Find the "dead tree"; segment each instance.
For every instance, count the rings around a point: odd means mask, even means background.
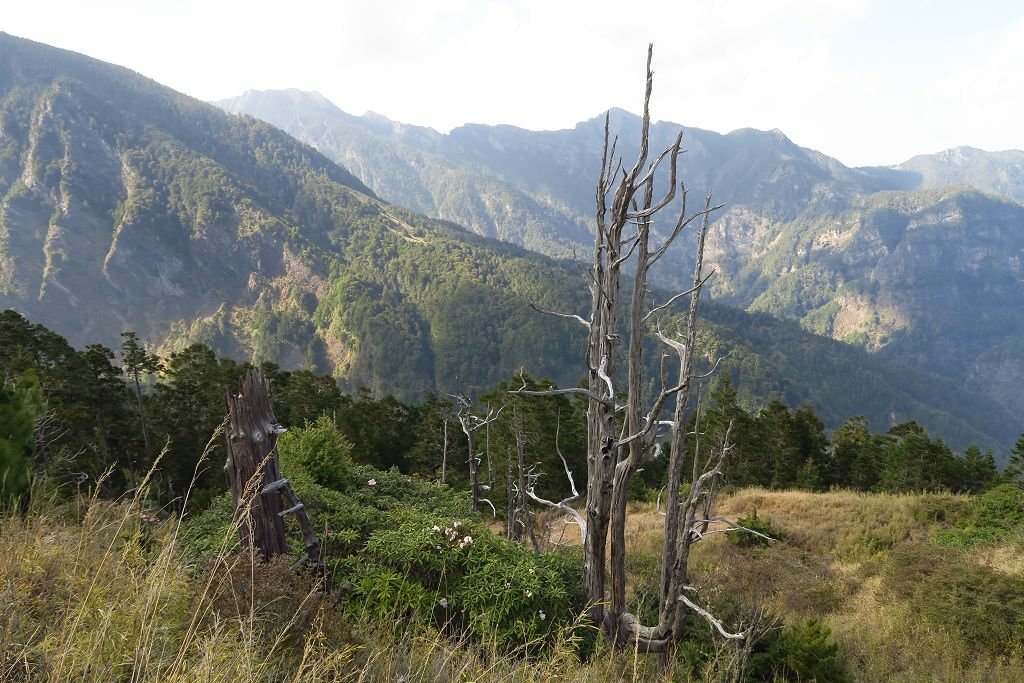
[[[581,393],[588,398],[586,521],[584,528],[584,585],[589,615],[613,642],[646,651],[669,651],[684,635],[685,617],[691,612],[703,618],[723,637],[741,640],[746,633],[731,633],[705,608],[689,582],[688,562],[691,545],[703,537],[711,523],[727,523],[710,515],[711,500],[719,480],[725,449],[708,459],[694,457],[691,470],[683,472],[687,457],[687,406],[693,377],[698,305],[702,288],[710,276],[704,273],[703,252],[710,214],[722,206],[713,206],[709,193],[700,210],[687,214],[687,189],[676,179],[683,134],[649,163],[650,103],[653,80],[649,48],[639,155],[629,170],[616,155],[617,139],[610,140],[607,115],[602,159],[596,191],[596,234],[592,263],[587,274],[591,298],[590,317],[536,309],[540,312],[577,321],[588,330],[586,361],[589,373],[587,387],[545,391],[519,391],[524,394]],[[643,464],[659,456],[668,445],[668,487],[658,623],[642,626],[626,604],[625,531],[629,484]],[[698,225],[692,287],[657,304],[648,302],[648,272],[690,225]],[[645,409],[643,348],[644,336],[653,332],[669,350],[660,357],[660,389]],[[677,301],[689,302],[679,336],[663,333],[660,320]],[[655,232],[655,217],[678,201],[678,211]],[[655,199],[655,175],[660,172],[668,175],[665,193]],[[628,269],[632,271],[632,286],[624,292]],[[626,368],[619,369],[625,339]],[[670,378],[670,364],[678,363],[678,371]],[[625,392],[616,382],[625,373]],[[689,477],[690,489],[684,494],[684,476]]]
[[[507,535],[510,539],[521,542],[528,536],[535,551],[540,550],[532,515],[528,504],[529,496],[539,476],[535,471],[535,467],[526,467],[526,431],[520,406],[513,404],[512,411],[512,426],[514,435],[516,459],[515,468],[515,480],[510,476],[510,482]]]
[[[285,430],[276,420],[268,397],[266,384],[261,371],[251,370],[242,380],[236,392],[228,391],[226,397],[229,415],[229,428],[227,434],[227,458],[225,469],[234,504],[234,518],[243,546],[257,549],[265,561],[288,550],[283,519],[290,514],[295,515],[301,529],[308,560],[318,567],[322,567],[320,542],[302,503],[281,473],[277,453],[277,438]]]
[[[479,474],[480,456],[476,449],[476,432],[497,419],[505,406],[497,409],[489,408],[487,416],[483,419],[472,412],[472,401],[464,394],[451,395],[456,401],[459,407],[458,418],[462,429],[467,438],[468,444],[468,459],[473,511],[477,512],[481,511],[481,503],[487,503],[491,508],[493,513],[496,514],[496,509],[490,500],[481,496],[484,487],[480,485]]]
[[[580,494],[577,489],[574,477],[566,459],[561,451],[559,443],[560,427],[560,412],[556,417],[556,425],[554,445],[558,456],[562,463],[570,488],[570,494],[557,502],[543,498],[536,494],[535,487],[540,474],[532,470],[528,471],[524,478],[526,495],[535,502],[545,506],[565,513],[566,523],[573,523],[580,529],[581,541],[585,541],[587,527],[585,518],[577,511],[574,505],[580,498]]]
[[[441,468],[440,483],[445,483],[447,463],[447,458],[449,442],[448,431],[449,420],[447,416],[442,418],[442,455]]]

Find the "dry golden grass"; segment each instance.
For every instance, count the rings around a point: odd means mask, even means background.
[[[831,556],[838,560],[851,560],[853,566],[874,548],[881,549],[903,541],[925,541],[936,527],[917,512],[922,500],[965,501],[967,497],[948,494],[875,494],[841,490],[823,493],[792,490],[775,491],[754,487],[741,490],[719,500],[714,512],[733,520],[756,511],[761,518],[769,518],[788,533],[787,543],[814,553]],[[626,538],[632,550],[647,553],[661,554],[664,518],[651,503],[631,503],[627,509]],[[571,524],[563,531],[564,522],[560,514],[552,514],[551,535],[565,545],[579,545],[579,534]]]
[[[0,681],[60,683],[122,681],[164,683],[299,681],[306,682],[482,681],[591,683],[660,680],[655,660],[630,653],[600,651],[583,665],[578,659],[571,628],[548,655],[538,659],[500,652],[493,645],[454,641],[431,630],[404,629],[394,624],[366,623],[345,626],[340,605],[331,603],[311,579],[303,589],[293,574],[283,577],[288,562],[261,566],[251,555],[223,552],[199,566],[187,559],[179,543],[177,519],[154,521],[138,498],[112,503],[96,499],[36,507],[26,513],[0,514]],[[714,680],[718,660],[712,660],[702,680]]]
[[[502,681],[507,683],[690,680],[681,670],[659,679],[655,659],[628,652],[600,651],[585,663],[579,662],[569,631],[542,660],[503,654],[487,644],[456,642],[433,631],[395,628],[392,624],[343,624],[338,605],[324,599],[314,583],[306,589],[288,580],[259,589],[252,584],[275,579],[275,569],[263,570],[248,556],[224,553],[199,567],[183,555],[174,518],[156,522],[144,518],[144,505],[138,498],[115,503],[92,499],[62,505],[38,504],[27,512],[0,516],[0,681],[166,681],[170,683],[274,681]],[[954,635],[921,620],[909,604],[891,596],[878,569],[887,545],[922,542],[940,525],[920,510],[956,506],[956,497],[867,495],[845,492],[818,494],[748,489],[724,499],[717,511],[733,519],[754,511],[789,533],[788,540],[757,551],[736,548],[721,533],[698,545],[693,557],[693,578],[702,600],[710,604],[762,605],[791,622],[815,616],[829,626],[855,681],[1017,681],[1024,662],[1020,652],[980,657]],[[628,566],[635,597],[658,580],[663,518],[651,504],[631,505],[626,538],[632,549]],[[978,551],[972,559],[1003,574],[1020,575],[1024,564],[1017,546],[1006,544]],[[695,680],[716,680],[732,653],[724,645]],[[571,526],[563,540],[576,542],[579,532]],[[282,602],[275,585],[293,601]]]
[[[935,519],[935,512],[965,510],[970,498],[946,494],[869,494],[847,491],[817,493],[750,488],[721,499],[715,512],[733,521],[754,512],[788,534],[785,541],[756,552],[737,549],[720,533],[697,545],[691,558],[692,580],[705,600],[764,606],[790,622],[815,617],[830,627],[853,677],[858,681],[1019,681],[1024,652],[1006,652],[1000,657],[978,655],[952,634],[923,621],[910,606],[887,593],[877,572],[878,564],[892,547],[927,542],[936,530],[950,527],[949,519]],[[652,561],[633,559],[629,564],[631,585],[644,585],[657,570],[663,534],[663,518],[652,505],[631,505],[627,525],[627,541],[635,555],[646,556]],[[1002,573],[1019,576],[1024,568],[1024,556],[1016,542],[971,551],[968,560]],[[951,597],[950,610],[957,606]]]
[[[979,565],[1010,576],[1024,576],[1024,553],[1018,545],[1000,545],[987,547],[978,547],[972,552],[972,556]]]
[[[788,533],[787,541],[791,544],[817,554],[825,554],[840,559],[858,559],[874,549],[883,549],[904,541],[925,541],[936,527],[916,513],[922,499],[964,499],[948,494],[874,494],[849,491],[834,491],[826,493],[814,493],[803,491],[772,491],[756,488],[745,489],[722,501],[718,508],[720,514],[733,519],[757,511],[759,516],[769,518]]]

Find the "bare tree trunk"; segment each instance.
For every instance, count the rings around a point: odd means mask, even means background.
[[[135,391],[143,435],[147,466],[152,463],[153,457],[151,441],[142,395],[141,382],[137,368],[133,373],[135,387]]]
[[[267,393],[266,383],[261,372],[252,369],[242,380],[236,394],[228,391],[226,397],[229,414],[229,428],[227,434],[227,460],[225,468],[234,503],[234,517],[243,545],[258,549],[264,561],[288,551],[283,517],[295,513],[303,534],[307,555],[317,566],[321,566],[320,543],[303,505],[281,473],[276,448],[278,435],[285,431],[275,418]],[[291,506],[284,508],[284,498]]]
[[[467,437],[469,457],[468,461],[469,469],[472,500],[472,509],[476,512],[480,512],[480,503],[481,497],[480,493],[479,472],[479,458],[476,451],[475,429],[467,429],[464,425],[463,430]]]
[[[491,452],[491,446],[490,433],[491,429],[490,422],[487,422],[485,428],[485,452],[487,475],[489,490],[493,490],[495,481],[492,465]],[[490,403],[486,405],[489,414],[491,411]]]
[[[528,497],[538,475],[528,471],[526,464],[526,436],[524,432],[522,416],[517,407],[513,405],[513,425],[516,453],[516,478],[513,488],[514,496],[510,497],[509,523],[515,527],[510,538],[521,542],[525,536],[529,537],[535,551],[539,551],[539,545],[537,541],[533,523],[528,504]]]
[[[506,526],[506,539],[515,540],[516,529],[515,518],[515,480],[512,459],[511,449],[506,449],[506,509],[508,512]]]
[[[481,485],[479,479],[479,471],[480,457],[476,450],[476,441],[475,434],[481,427],[486,427],[499,416],[505,406],[503,406],[496,411],[489,408],[487,418],[478,417],[472,413],[472,403],[465,394],[453,395],[459,404],[458,418],[463,431],[467,438],[469,456],[468,460],[472,500],[472,509],[478,513],[481,509],[481,503],[485,502],[496,512],[490,500],[481,496]]]
[[[448,448],[449,441],[448,436],[448,425],[449,421],[446,417],[443,421],[443,438],[442,453],[441,474],[440,483],[445,483]]]
[[[631,645],[641,651],[667,651],[682,638],[686,614],[693,612],[708,621],[723,638],[743,639],[747,632],[729,633],[713,615],[691,599],[687,564],[692,544],[704,537],[710,524],[721,523],[732,529],[742,528],[709,512],[728,444],[707,459],[694,458],[690,492],[682,497],[683,469],[687,451],[687,405],[694,365],[698,305],[701,288],[708,278],[703,274],[703,251],[710,213],[722,207],[712,205],[709,193],[701,210],[687,215],[685,187],[676,181],[683,134],[648,164],[650,121],[649,105],[653,81],[649,49],[639,155],[631,170],[626,170],[615,153],[617,140],[610,140],[606,115],[604,146],[596,193],[596,230],[593,262],[588,275],[592,298],[589,321],[578,315],[537,310],[581,323],[588,330],[587,357],[589,380],[587,388],[541,391],[517,391],[524,394],[582,393],[588,397],[586,520],[584,546],[584,583],[589,615],[617,645]],[[669,486],[658,623],[644,627],[629,611],[626,601],[625,532],[629,484],[644,463],[661,455],[667,426],[670,437]],[[648,272],[687,226],[699,218],[693,287],[648,308]],[[661,355],[659,394],[644,412],[642,349],[649,327],[656,327],[656,337],[674,352]],[[661,312],[689,294],[689,307],[684,338],[680,342],[661,331]],[[616,392],[616,360],[620,344],[619,314],[628,310],[626,384],[624,396]],[[654,216],[680,196],[681,209],[652,246]],[[620,297],[621,268],[629,262],[634,270],[628,309]],[[657,201],[654,196],[655,173],[668,160],[668,190]],[[611,531],[610,592],[605,590],[608,532]],[[678,376],[670,383],[669,366],[672,354],[679,365]],[[662,420],[662,412],[673,400],[676,405],[670,420]],[[542,500],[551,507],[568,507]]]

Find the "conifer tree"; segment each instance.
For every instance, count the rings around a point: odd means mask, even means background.
[[[142,379],[161,370],[162,366],[159,357],[147,351],[134,332],[129,331],[122,333],[122,371],[133,382],[138,406],[140,421],[145,448],[146,462],[150,463],[153,459],[153,452],[146,413],[142,395]]]

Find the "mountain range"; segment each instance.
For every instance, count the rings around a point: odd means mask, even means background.
[[[480,391],[522,369],[570,386],[582,375],[582,336],[568,322],[536,314],[528,305],[584,313],[588,299],[575,262],[552,259],[386,201],[380,177],[410,178],[404,161],[413,147],[379,143],[390,136],[443,147],[439,134],[366,116],[367,126],[392,131],[365,144],[382,144],[379,165],[341,164],[256,117],[230,115],[130,71],[66,51],[0,33],[0,307],[12,307],[81,345],[97,342],[116,347],[121,331],[132,330],[167,353],[199,341],[234,357],[333,372],[348,389],[363,386],[409,399],[434,391]],[[937,374],[891,363],[885,357],[812,334],[768,315],[713,303],[704,308],[704,345],[728,356],[727,367],[750,403],[778,396],[793,405],[810,400],[831,427],[854,414],[865,414],[878,429],[912,418],[960,447],[972,442],[996,449],[1013,441],[1020,427],[998,402]],[[568,168],[581,175],[597,152],[559,143],[557,133],[518,149],[530,136],[518,129],[471,127],[465,134],[464,166],[445,161],[447,187],[481,211],[495,205],[487,188],[513,188],[512,182],[477,172],[515,147],[520,190],[505,197],[507,225],[530,197],[552,216],[583,215],[586,191],[574,188]],[[708,133],[705,154],[723,160],[747,137],[772,160],[784,158],[793,180],[785,194],[737,159],[713,177],[725,179],[745,175],[751,183],[725,187],[780,220],[796,221],[795,202],[821,192],[799,179],[827,175],[830,160],[802,152],[780,134],[748,131],[722,136]],[[836,167],[831,177],[844,202],[854,202],[880,182],[872,174]],[[560,224],[523,215],[522,232],[543,236]],[[586,236],[586,222],[578,223],[579,233],[563,238],[562,257]],[[563,152],[554,169],[537,165],[557,148]],[[602,124],[591,121],[577,128],[590,140]],[[420,151],[422,164],[441,164],[442,154]],[[629,127],[630,116],[614,111],[613,123]]]
[[[806,330],[858,345],[881,356],[944,375],[959,387],[984,393],[1016,415],[1024,415],[1024,395],[1016,389],[1024,382],[1024,206],[1024,151],[986,152],[966,147],[918,157],[892,167],[849,168],[825,154],[796,145],[781,132],[744,129],[724,134],[686,127],[683,175],[694,196],[710,191],[728,206],[716,216],[706,254],[717,271],[710,290],[719,302],[798,321]],[[594,180],[599,161],[603,116],[561,131],[530,131],[508,126],[465,125],[446,134],[389,120],[379,114],[349,115],[318,94],[288,90],[251,92],[217,103],[228,111],[250,114],[275,124],[348,166],[381,196],[424,213],[463,224],[478,232],[557,257],[587,252]],[[689,249],[681,249],[654,276],[662,285],[679,286],[689,271]],[[638,116],[612,109],[610,118],[627,158],[640,124]],[[661,121],[652,128],[652,148],[665,147],[682,126]]]

